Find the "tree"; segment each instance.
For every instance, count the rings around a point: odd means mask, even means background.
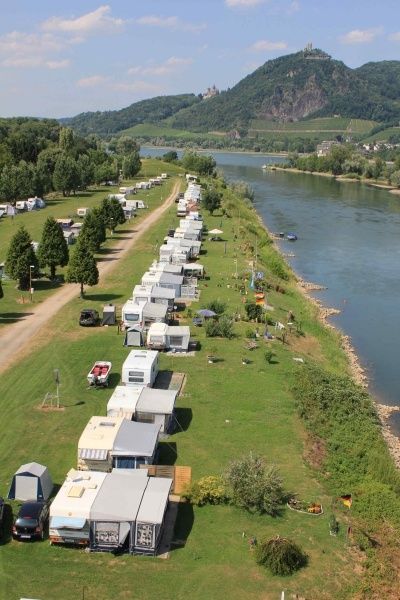
[[[78,157],[77,164],[80,180],[80,186],[85,189],[94,182],[94,166],[91,162],[89,156],[85,154],[82,154]]]
[[[137,143],[132,137],[128,136],[122,136],[117,139],[115,146],[116,152],[121,155],[125,156],[131,153],[139,152],[140,148]]]
[[[162,157],[162,160],[165,162],[171,163],[177,161],[178,159],[178,155],[176,151],[171,150],[171,151],[166,152]]]
[[[212,215],[214,211],[220,208],[221,204],[221,194],[214,188],[212,187],[205,190],[202,195],[202,203],[205,209],[208,210],[210,215]]]
[[[141,168],[141,162],[139,153],[136,149],[136,151],[132,152],[125,156],[123,161],[122,166],[123,177],[126,179],[131,178],[137,175]]]
[[[273,538],[264,540],[256,546],[256,560],[258,564],[268,567],[273,575],[285,576],[290,575],[307,564],[307,557],[300,547],[292,541],[288,539],[277,536]]]
[[[209,176],[213,175],[216,164],[215,159],[211,156],[201,154],[191,151],[185,151],[182,158],[182,164],[184,168],[188,171],[195,171],[201,175],[205,175]]]
[[[100,184],[106,181],[118,179],[118,173],[115,165],[107,161],[96,165],[94,169],[94,180],[96,184]]]
[[[54,189],[62,191],[64,197],[70,195],[71,191],[75,191],[79,187],[80,179],[79,170],[76,161],[65,153],[62,153],[58,158],[55,165],[53,177],[53,183]]]
[[[99,208],[94,208],[86,214],[80,233],[79,238],[85,239],[85,246],[93,253],[98,252],[102,244],[106,239],[105,223],[102,212]]]
[[[61,228],[60,226],[53,217],[48,217],[44,224],[42,235],[37,254],[40,265],[44,267],[47,266],[50,268],[50,278],[55,279],[56,267],[59,266],[63,267],[68,264],[69,256],[68,247]]]
[[[73,152],[75,145],[75,138],[73,130],[70,128],[61,128],[59,135],[59,147],[63,153],[70,154]]]
[[[100,207],[100,213],[103,219],[106,228],[113,232],[117,225],[122,224],[126,221],[124,212],[122,207],[118,200],[114,198],[109,199],[103,199],[102,203]]]
[[[80,235],[69,263],[66,279],[68,283],[76,283],[80,284],[80,297],[83,298],[84,294],[83,286],[86,285],[93,286],[97,284],[99,279],[99,274],[94,256],[88,247],[85,239]]]
[[[232,491],[231,496],[234,504],[247,510],[253,512],[265,513],[275,516],[284,500],[284,495],[281,478],[277,469],[274,465],[267,466],[261,456],[251,454],[245,456],[231,463],[228,468],[226,475],[227,481]]]
[[[245,305],[245,309],[247,316],[249,320],[254,320],[258,322],[261,318],[263,313],[263,309],[262,306],[258,305],[254,302],[247,302]]]
[[[6,267],[8,275],[13,279],[18,281],[18,285],[19,289],[24,290],[29,289],[30,278],[39,276],[38,261],[32,246],[32,241],[30,235],[23,225],[21,226],[12,238],[10,244],[7,254],[6,261]]]
[[[53,175],[55,168],[56,163],[58,158],[61,153],[60,149],[57,147],[49,147],[40,152],[37,162],[36,166],[38,174],[41,177],[45,192],[51,191],[53,188]]]

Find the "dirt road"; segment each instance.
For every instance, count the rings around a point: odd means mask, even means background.
[[[64,284],[61,289],[39,304],[30,308],[31,313],[18,321],[1,329],[0,334],[0,372],[4,371],[16,361],[21,352],[25,353],[32,343],[34,337],[63,306],[79,295],[79,286],[75,284]],[[100,280],[115,268],[119,260],[125,256],[134,247],[137,242],[156,222],[171,205],[179,190],[179,181],[174,186],[171,193],[162,205],[149,214],[139,225],[139,230],[130,232],[119,246],[113,246],[113,261],[98,262]]]

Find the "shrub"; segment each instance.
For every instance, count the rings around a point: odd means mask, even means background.
[[[267,466],[262,457],[250,453],[249,455],[241,458],[231,463],[228,468],[225,476],[231,490],[230,495],[234,504],[247,510],[253,512],[266,513],[275,516],[284,501],[284,494],[282,486],[282,481],[278,471],[275,466],[271,465]]]
[[[258,305],[255,303],[251,302],[247,302],[245,305],[245,309],[247,316],[249,320],[254,320],[258,321],[262,316],[263,311],[262,306]]]
[[[271,364],[272,360],[274,356],[274,353],[270,350],[266,350],[264,354],[265,359],[268,364]]]
[[[285,576],[290,575],[307,564],[307,557],[300,547],[292,541],[288,539],[277,536],[273,538],[264,540],[256,546],[256,559],[257,563],[270,569],[271,573],[275,575]]]
[[[329,520],[329,525],[330,533],[333,535],[337,535],[339,531],[339,524],[334,514],[332,514]]]
[[[193,504],[200,506],[207,504],[223,504],[228,501],[228,497],[226,487],[224,481],[221,477],[213,476],[206,476],[191,484],[191,485],[182,496]]]
[[[209,302],[208,302],[206,306],[207,309],[211,310],[217,314],[218,315],[222,315],[224,312],[226,308],[226,304],[218,300],[213,300]]]
[[[212,319],[208,319],[205,323],[205,331],[207,337],[224,337],[230,339],[234,337],[233,325],[233,321],[228,317],[224,316],[218,321]]]

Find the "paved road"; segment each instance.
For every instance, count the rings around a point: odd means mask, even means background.
[[[26,353],[34,338],[38,333],[60,310],[67,303],[78,296],[80,287],[76,284],[64,284],[61,289],[54,293],[40,304],[32,306],[30,314],[15,323],[5,326],[0,331],[0,372],[4,371],[15,362],[21,352]],[[179,181],[174,186],[171,193],[161,206],[152,211],[139,225],[140,229],[125,236],[120,245],[113,248],[113,261],[98,262],[99,277],[103,278],[115,268],[119,260],[127,254],[150,227],[152,227],[161,216],[173,203],[179,189]]]

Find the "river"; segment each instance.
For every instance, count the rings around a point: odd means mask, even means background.
[[[370,378],[370,391],[382,402],[389,405],[400,405],[400,326],[397,313],[400,293],[400,197],[383,190],[359,183],[339,182],[329,178],[278,171],[263,171],[260,165],[283,160],[275,157],[255,154],[212,152],[219,166],[228,180],[243,180],[251,185],[255,193],[254,206],[270,230],[297,233],[297,242],[280,242],[284,252],[295,253],[294,257],[288,259],[295,271],[304,279],[329,288],[316,294],[326,305],[340,309],[341,313],[330,321],[352,337],[352,342]],[[391,423],[394,432],[400,434],[400,414],[393,413]],[[165,149],[142,148],[142,155],[157,155],[165,153]]]

